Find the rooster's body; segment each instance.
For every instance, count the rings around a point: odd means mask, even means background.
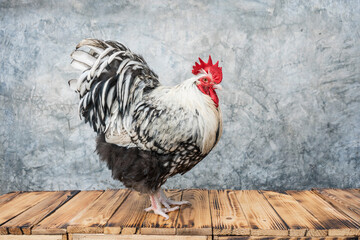
[[[171,204],[179,205],[187,202],[177,202],[167,199],[160,187],[164,184],[167,178],[179,173],[183,174],[191,169],[208,154],[218,141],[222,132],[221,112],[218,106],[218,99],[214,89],[221,82],[222,76],[221,69],[216,64],[212,66],[211,57],[207,64],[201,61],[194,68],[193,73],[197,75],[193,78],[189,79],[174,87],[167,87],[161,85],[156,74],[151,70],[141,56],[136,55],[123,45],[117,42],[86,39],[79,43],[72,55],[74,67],[83,71],[79,79],[69,81],[70,86],[79,92],[80,97],[79,112],[98,134],[97,143],[97,151],[101,159],[107,163],[112,172],[113,178],[120,180],[125,186],[150,195],[152,206],[145,210],[151,210],[167,218],[161,206],[161,202],[166,208],[167,212],[178,208],[169,208]]]

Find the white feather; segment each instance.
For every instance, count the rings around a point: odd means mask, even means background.
[[[101,64],[97,71],[96,77],[99,77],[101,73],[102,73],[104,68],[108,65],[108,61],[106,61],[104,60]]]
[[[91,66],[95,63],[96,59],[88,53],[84,51],[80,50],[75,50],[71,55],[71,57],[75,60],[86,64],[90,66]]]
[[[84,71],[80,76],[77,81],[77,85],[76,87],[79,91],[80,89],[80,88],[83,83],[86,79],[87,73],[89,71]]]
[[[80,102],[78,106],[78,111],[80,119],[82,119],[81,111],[80,110],[82,106],[84,99],[83,97],[81,100],[80,98]]]
[[[118,74],[122,71],[124,67],[130,60],[131,59],[126,59],[120,64],[119,68],[118,68],[116,73]]]
[[[112,87],[109,91],[107,95],[106,104],[109,110],[111,109],[112,102],[113,96],[115,89],[115,87]]]
[[[92,50],[98,54],[100,54],[105,50],[101,48],[100,48],[90,45],[85,45],[85,46],[90,48]]]
[[[120,54],[121,54],[121,51],[117,51],[119,52],[116,52],[110,56],[108,60],[108,64],[110,64],[115,58],[116,57]],[[121,60],[123,59],[119,58],[117,59]]]
[[[91,75],[89,76],[93,76],[101,61],[102,59],[103,61],[103,57],[111,51],[115,49],[111,47],[110,47],[106,49],[99,55],[99,56],[95,62],[92,66],[89,74]]]
[[[89,91],[91,87],[91,85],[93,81],[87,82],[89,81],[85,81],[84,85],[85,85],[86,90],[88,90]]]
[[[111,115],[118,115],[118,110],[119,112],[118,105],[118,101],[114,101],[111,108]]]
[[[72,79],[68,81],[69,86],[72,90],[77,91],[77,86],[76,88],[77,80],[78,79]]]
[[[196,121],[198,126],[188,126],[194,124],[193,120],[182,122],[183,128],[189,129],[193,129],[193,131],[198,131],[198,135],[197,144],[200,148],[201,152],[205,154],[209,152],[213,147],[215,143],[216,135],[218,129],[220,126],[219,132],[222,132],[221,113],[220,108],[216,108],[214,102],[208,95],[204,94],[197,88],[196,83],[203,75],[199,75],[190,79],[189,79],[174,87],[159,87],[152,91],[149,97],[155,99],[164,109],[179,109],[180,106],[186,112],[193,112],[198,111],[199,115]],[[179,135],[173,137],[188,137]]]
[[[84,71],[90,68],[91,67],[83,63],[79,62],[75,60],[72,60],[71,65],[73,67],[76,69],[83,71]]]
[[[83,96],[85,94],[86,90],[86,85],[84,84],[82,84],[79,90],[80,94],[80,96]]]
[[[122,99],[123,101],[123,106],[125,107],[127,105],[129,90],[129,88],[131,76],[132,75],[128,74],[126,79],[125,80],[125,89],[124,93],[125,93]]]
[[[89,99],[90,94],[88,93],[84,94],[86,95],[80,100],[82,100],[80,104],[83,104],[83,108],[86,109],[87,105],[88,105]]]
[[[96,83],[96,84],[93,89],[92,92],[92,100],[95,104],[95,96],[96,90],[99,85],[101,82],[100,82]]]
[[[108,79],[105,83],[103,87],[103,89],[101,95],[101,102],[102,108],[105,108],[106,104],[105,100],[106,96],[107,87],[110,81],[110,79]]]

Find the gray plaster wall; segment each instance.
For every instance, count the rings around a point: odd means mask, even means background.
[[[223,112],[224,128],[222,139],[209,156],[188,173],[169,179],[165,186],[170,188],[293,189],[308,189],[314,187],[360,188],[360,1],[214,1],[43,1],[0,1],[0,185],[0,193],[19,190],[103,189],[124,187],[119,182],[112,180],[110,172],[94,152],[96,134],[79,119],[77,111],[78,96],[68,88],[67,81],[79,75],[69,66],[70,54],[77,43],[84,38],[114,39],[124,43],[135,52],[143,55],[165,85],[174,85],[192,76],[191,69],[197,57],[207,58],[210,53],[223,67],[223,91],[219,93],[220,103]]]

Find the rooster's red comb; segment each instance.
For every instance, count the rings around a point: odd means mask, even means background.
[[[200,57],[199,60],[200,64],[196,62],[195,61],[195,65],[193,67],[192,73],[195,75],[201,73],[202,68],[206,73],[210,73],[215,83],[218,84],[222,81],[222,68],[218,66],[219,61],[217,61],[215,65],[214,63],[213,65],[211,57],[209,54],[209,59],[207,63],[205,63]]]

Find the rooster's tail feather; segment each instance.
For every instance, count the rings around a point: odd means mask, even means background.
[[[133,53],[126,47],[118,42],[110,41],[103,41],[95,39],[84,39],[77,45],[75,50],[71,55],[72,60],[71,65],[82,72],[78,79],[73,79],[68,82],[70,87],[79,93],[80,97],[79,112],[80,116],[85,117],[85,122],[89,122],[93,127],[96,132],[104,132],[107,128],[120,129],[123,121],[130,109],[129,105],[134,104],[138,101],[137,97],[142,97],[142,92],[145,87],[153,88],[159,85],[157,76],[147,65],[143,58]]]

